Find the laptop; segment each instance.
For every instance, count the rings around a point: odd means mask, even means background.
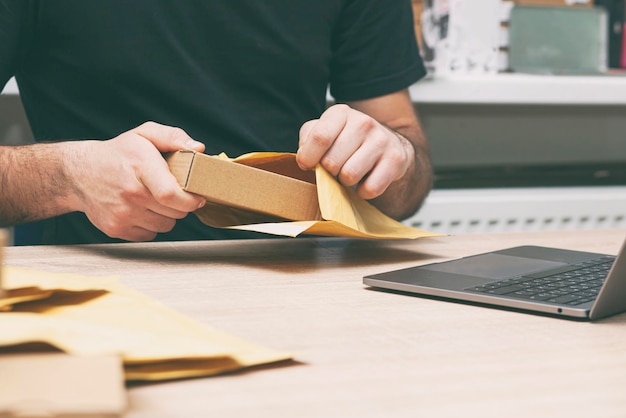
[[[449,261],[424,265],[364,276],[363,283],[377,290],[389,290],[453,301],[461,301],[484,306],[497,307],[579,320],[595,320],[626,311],[626,241],[617,256],[536,246],[521,246],[470,256]]]

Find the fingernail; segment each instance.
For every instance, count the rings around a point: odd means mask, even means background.
[[[206,202],[207,201],[203,199],[198,206],[197,209],[199,209],[205,206]]]
[[[187,149],[195,150],[196,149],[203,147],[203,144],[200,142],[193,140],[188,140],[183,146]]]

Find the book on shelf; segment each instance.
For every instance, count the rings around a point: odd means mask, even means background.
[[[594,6],[605,8],[607,15],[607,32],[608,46],[607,50],[608,58],[608,64],[609,68],[622,68],[622,60],[624,40],[623,41],[624,34],[625,0],[595,0]]]

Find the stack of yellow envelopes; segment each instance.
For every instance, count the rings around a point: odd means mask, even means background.
[[[187,317],[140,293],[122,285],[115,277],[91,277],[9,267],[3,267],[4,295],[0,295],[0,346],[3,351],[15,351],[24,346],[34,343],[44,343],[71,355],[88,356],[119,356],[123,360],[125,379],[151,381],[213,375],[246,367],[289,359],[291,355],[252,343],[213,329]]]

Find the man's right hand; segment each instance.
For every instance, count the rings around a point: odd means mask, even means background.
[[[73,191],[68,198],[70,210],[84,212],[90,221],[100,230],[111,237],[132,241],[145,241],[153,239],[157,233],[169,232],[177,221],[206,203],[202,197],[183,191],[170,171],[161,153],[171,152],[183,149],[204,150],[204,145],[193,140],[181,129],[162,125],[152,122],[148,122],[108,141],[80,141],[78,146],[68,148],[69,160],[66,169],[73,182]]]
[[[187,149],[203,152],[204,145],[193,140],[181,129],[149,122],[107,141],[94,140],[41,143],[25,146],[0,146],[0,227],[35,221],[77,211],[84,212],[92,223],[110,237],[133,241],[153,240],[157,233],[170,231],[178,220],[205,204],[204,199],[182,190],[167,165],[161,153]]]

